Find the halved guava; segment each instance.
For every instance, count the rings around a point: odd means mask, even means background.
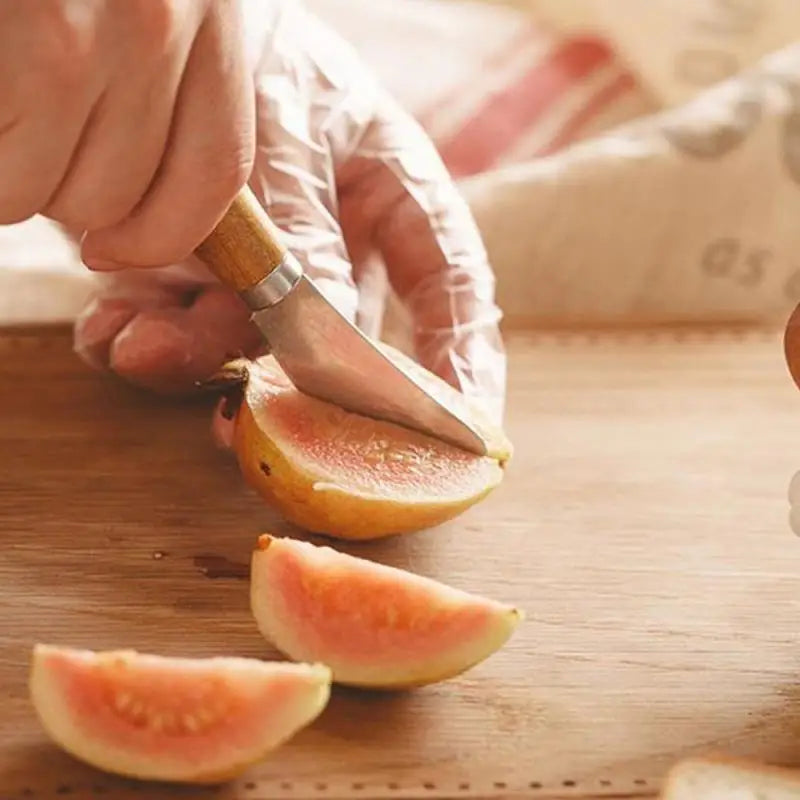
[[[234,778],[314,720],[328,704],[331,679],[330,669],[322,665],[263,661],[243,658],[176,658],[126,651],[95,652],[40,644],[34,647],[29,689],[35,710],[47,734],[69,754],[103,771],[141,779],[193,783],[212,783]]]
[[[511,457],[511,447],[502,430],[492,426],[453,388],[409,360],[408,366],[419,376],[424,375],[430,391],[458,396],[465,412],[491,443],[490,455],[479,456],[403,426],[362,416],[297,391],[272,355],[254,361],[239,359],[226,365],[215,380],[239,384],[231,443],[245,479],[268,503],[291,522],[308,531],[344,539],[371,539],[420,530],[450,520],[488,495],[502,480],[505,462]],[[393,359],[407,358],[393,352]]]
[[[482,662],[505,644],[522,618],[522,612],[512,606],[447,586],[436,580],[303,541],[266,535],[261,535],[251,561],[251,609],[261,634],[286,656],[298,661],[322,661],[331,668],[334,682],[367,688],[398,688],[418,686],[450,678]]]

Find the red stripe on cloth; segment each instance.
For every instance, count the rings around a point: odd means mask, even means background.
[[[509,85],[491,95],[487,100],[453,137],[438,144],[439,153],[454,176],[459,177],[489,169],[567,89],[613,59],[614,53],[605,41],[595,38],[580,38],[568,41],[552,50],[544,60],[534,65]]]
[[[435,118],[448,106],[457,101],[464,91],[487,73],[501,69],[534,43],[539,42],[542,38],[542,33],[540,29],[532,25],[526,25],[507,42],[503,43],[498,50],[492,53],[479,65],[479,69],[467,76],[457,85],[439,97],[435,98],[429,107],[417,113],[416,118],[424,128],[428,128]]]
[[[625,93],[633,89],[637,85],[633,76],[629,73],[622,73],[611,82],[603,87],[581,108],[570,118],[566,122],[556,136],[535,155],[540,156],[550,155],[575,141],[583,128],[595,117]]]

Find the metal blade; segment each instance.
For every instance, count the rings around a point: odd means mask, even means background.
[[[253,313],[252,317],[269,343],[271,351],[295,386],[305,393],[333,403],[353,412],[378,419],[387,420],[423,432],[480,455],[487,454],[487,444],[478,432],[460,416],[456,408],[447,406],[427,392],[413,377],[396,365],[330,303],[307,276],[303,275],[285,297],[275,304]]]

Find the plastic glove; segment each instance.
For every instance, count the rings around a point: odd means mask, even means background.
[[[500,314],[494,302],[494,278],[474,220],[425,133],[376,83],[350,46],[296,3],[271,3],[249,0],[244,5],[248,57],[255,77],[257,133],[256,160],[249,184],[308,273],[338,308],[373,336],[380,331],[382,271],[410,317],[412,353],[422,364],[479,402],[499,421],[505,394],[506,362],[498,325]],[[103,276],[100,288],[76,324],[76,349],[92,364],[106,366],[132,382],[158,390],[183,391],[210,374],[228,356],[259,353],[263,345],[242,301],[215,281],[193,257],[183,264],[162,270],[132,270]]]

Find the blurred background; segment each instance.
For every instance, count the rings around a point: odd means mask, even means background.
[[[783,321],[800,298],[800,4],[795,0],[376,0],[307,0],[307,5],[349,40],[397,99],[409,108],[429,133],[470,204],[481,228],[497,277],[498,300],[508,325],[595,325],[652,322]],[[67,321],[82,307],[93,279],[80,265],[72,248],[44,221],[0,229],[0,322]],[[390,314],[403,314],[389,299]]]

